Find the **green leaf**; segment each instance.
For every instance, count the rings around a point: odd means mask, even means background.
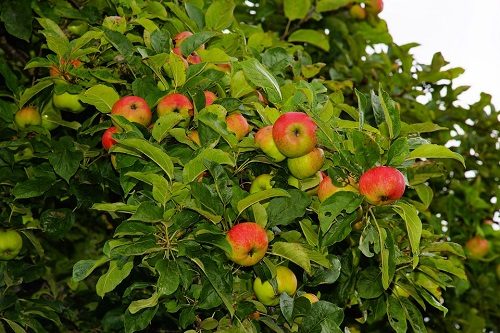
[[[304,216],[305,213],[311,202],[311,198],[307,194],[300,190],[292,189],[287,192],[291,195],[288,197],[284,197],[276,198],[271,200],[267,209],[269,227],[280,225],[287,225],[293,222],[297,218]]]
[[[32,32],[32,19],[31,0],[6,0],[2,2],[1,15],[0,20],[3,22],[8,33],[16,37],[24,40],[28,42]]]
[[[88,104],[95,106],[100,112],[105,113],[110,113],[113,105],[120,97],[114,88],[101,84],[93,86],[80,95],[80,100]]]
[[[270,101],[274,103],[278,103],[282,101],[282,94],[278,83],[275,78],[257,59],[252,58],[247,60],[246,60],[239,63],[244,73],[246,78],[250,81],[256,86],[262,88],[266,93]]]
[[[163,214],[164,210],[152,201],[144,201],[139,205],[137,209],[134,213],[128,220],[131,221],[152,222],[152,223],[161,221],[163,218]]]
[[[164,171],[171,181],[173,178],[174,166],[172,161],[170,157],[160,148],[143,139],[133,138],[128,138],[119,141],[119,144],[129,147],[133,148],[149,157],[152,160]]]
[[[26,330],[21,326],[17,323],[6,318],[2,316],[2,318],[1,319],[5,321],[10,327],[14,332],[15,333],[26,333]]]
[[[290,20],[301,19],[305,18],[308,13],[311,6],[311,1],[309,0],[295,1],[297,0],[285,0],[284,3],[284,12],[286,17]]]
[[[398,110],[396,107],[394,101],[390,97],[387,92],[383,91],[379,86],[379,98],[380,104],[383,110],[385,122],[386,122],[388,127],[389,133],[389,137],[392,139],[398,137],[401,128],[400,115]]]
[[[115,247],[110,250],[109,257],[116,258],[122,256],[136,256],[161,250],[161,248],[157,245],[155,235],[145,235],[131,242]]]
[[[286,190],[277,188],[273,188],[261,191],[249,195],[243,199],[238,202],[237,207],[239,214],[240,214],[246,209],[256,203],[270,198],[277,197],[290,197],[290,194]]]
[[[128,310],[131,314],[134,314],[143,309],[148,308],[155,307],[158,303],[158,299],[159,301],[160,294],[159,294],[155,292],[148,298],[134,301],[129,305]]]
[[[218,31],[224,30],[230,26],[234,20],[233,13],[235,6],[234,2],[231,0],[214,0],[208,8],[205,14],[205,22],[206,28],[211,30]]]
[[[402,303],[406,316],[407,320],[409,321],[412,328],[415,333],[426,333],[427,331],[425,325],[423,321],[422,315],[418,308],[407,298],[400,298],[400,302]]]
[[[359,165],[363,167],[364,170],[367,170],[373,167],[378,161],[380,157],[380,147],[371,136],[365,133],[358,130],[354,130],[351,135],[354,151],[355,158]]]
[[[134,213],[140,205],[131,205],[120,202],[116,202],[118,203],[97,203],[93,204],[92,209],[110,212]]]
[[[416,134],[432,132],[436,131],[447,130],[448,128],[440,126],[431,122],[409,124],[402,122],[401,123],[401,130],[400,135],[403,136],[408,136],[406,135],[411,134],[418,133]]]
[[[307,241],[309,245],[316,247],[318,245],[319,241],[318,236],[314,229],[310,220],[306,219],[303,220],[299,222],[303,234]]]
[[[43,231],[52,237],[59,238],[63,237],[71,228],[75,222],[75,217],[71,209],[65,208],[60,208],[58,209],[53,209],[45,210],[40,216],[40,225]]]
[[[65,136],[58,141],[53,143],[53,151],[48,158],[50,163],[54,169],[55,172],[60,176],[68,183],[70,178],[76,173],[84,156],[82,151],[76,149],[75,143],[71,137]]]
[[[308,254],[308,250],[300,243],[295,243],[277,242],[272,245],[272,249],[271,253],[275,255],[279,256],[291,261],[301,267],[309,274],[311,274],[311,266],[310,259]]]
[[[180,274],[179,269],[175,261],[165,259],[161,259],[155,263],[155,268],[160,276],[157,282],[157,290],[160,295],[170,295],[174,293],[178,289],[180,282]]]
[[[352,0],[319,0],[316,6],[316,10],[321,13],[321,12],[332,11],[348,5],[352,3]]]
[[[107,272],[101,276],[97,282],[96,287],[96,292],[101,298],[107,293],[115,289],[130,273],[133,267],[133,260],[131,259],[121,265],[118,260],[111,261]]]
[[[125,329],[125,333],[130,333],[139,331],[143,330],[148,327],[153,318],[158,310],[158,306],[156,306],[151,308],[147,308],[135,314],[131,314],[128,310],[123,315],[123,324]]]
[[[182,43],[180,47],[181,48],[181,52],[184,56],[188,56],[193,52],[195,51],[201,46],[217,35],[217,33],[213,32],[205,31],[201,31],[203,32],[196,33],[182,41]]]
[[[124,175],[135,178],[148,184],[152,186],[153,188],[152,194],[154,199],[159,203],[163,205],[169,200],[171,196],[171,192],[169,184],[167,180],[163,177],[159,175],[155,174],[147,174],[143,172],[129,172]]]
[[[46,38],[48,47],[51,50],[56,53],[59,58],[64,58],[68,54],[70,50],[69,41],[67,37],[58,25],[53,21],[47,18],[37,18],[38,21],[43,28],[42,33]]]
[[[104,256],[99,259],[95,260],[81,260],[76,263],[73,267],[72,278],[75,281],[81,281],[85,279],[87,277],[98,267],[99,267],[110,260]]]
[[[405,312],[401,304],[395,296],[389,296],[387,300],[387,313],[390,325],[394,329],[396,333],[407,333],[407,324]]]
[[[12,193],[16,199],[23,199],[36,197],[41,195],[51,188],[54,183],[54,178],[42,177],[44,178],[37,178],[29,179],[25,181],[17,183],[12,190]]]
[[[321,300],[312,304],[309,312],[305,315],[302,323],[299,329],[299,333],[341,333],[343,332],[340,327],[344,317],[343,309],[332,303]]]
[[[22,108],[30,99],[43,90],[52,85],[53,85],[53,81],[51,80],[41,80],[33,86],[29,88],[26,89],[22,94],[19,101],[19,107]]]
[[[348,191],[339,191],[328,198],[320,204],[318,215],[322,232],[325,233],[330,229],[337,218],[341,213],[341,212],[345,211],[349,214],[354,212],[360,205],[364,198],[355,193]]]
[[[422,257],[420,261],[421,261],[421,265],[424,265],[432,267],[442,271],[450,273],[454,275],[463,280],[468,280],[463,267],[459,261],[454,261],[449,259],[439,258],[426,257]]]
[[[293,316],[294,300],[294,299],[284,292],[280,296],[280,300],[279,304],[281,312],[288,323],[291,323],[293,319],[292,314]]]
[[[430,186],[427,185],[422,183],[414,186],[412,187],[416,190],[417,194],[424,205],[425,208],[428,208],[432,201],[434,195],[433,191]]]
[[[179,87],[183,85],[186,81],[186,69],[185,64],[182,58],[178,55],[172,52],[169,56],[168,66],[170,67],[170,71],[172,72],[172,75],[175,87]]]
[[[414,258],[413,265],[414,269],[418,263],[418,256],[420,253],[420,241],[422,233],[422,223],[419,217],[418,218],[418,213],[415,207],[411,205],[404,202],[400,202],[393,205],[394,211],[401,216],[406,225],[408,236],[410,243],[412,251]]]
[[[407,138],[401,137],[394,141],[391,145],[387,154],[387,161],[386,165],[391,166],[397,166],[401,165],[409,154],[409,149],[410,149]]]
[[[106,38],[117,50],[121,54],[122,54],[127,62],[133,62],[133,57],[135,48],[130,40],[122,34],[116,31],[113,31],[103,27],[104,33]]]
[[[175,112],[172,112],[158,118],[153,127],[152,134],[153,138],[159,143],[165,139],[169,135],[169,131],[177,125],[183,118],[180,114]]]
[[[462,163],[465,168],[465,162],[464,158],[460,154],[453,152],[449,149],[443,146],[434,144],[423,144],[412,151],[406,159],[409,160],[419,158],[449,158],[454,159]]]
[[[288,38],[288,42],[301,42],[310,44],[328,52],[330,48],[328,37],[323,33],[319,31],[310,29],[301,29],[293,32]]]
[[[183,173],[183,179],[185,183],[190,182],[194,180],[203,172],[207,170],[204,160],[208,160],[222,165],[227,165],[234,166],[235,162],[233,158],[227,153],[221,150],[208,148],[200,152],[196,157],[191,160],[184,166]]]
[[[464,250],[461,245],[456,243],[450,242],[434,242],[425,246],[422,250],[422,252],[448,252],[459,256],[464,258],[465,256]]]

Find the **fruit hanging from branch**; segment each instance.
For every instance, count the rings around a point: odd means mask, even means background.
[[[243,222],[233,226],[227,233],[226,238],[231,247],[231,251],[228,255],[229,259],[242,266],[253,266],[265,256],[268,246],[268,239],[266,231],[262,226],[254,222]]]
[[[311,118],[307,114],[300,112],[288,112],[280,116],[273,125],[273,139],[279,151],[284,155],[291,158],[303,156],[307,154],[313,150],[317,143],[316,131],[317,126]]]
[[[136,96],[125,96],[116,101],[112,108],[111,114],[115,115],[119,115],[124,117],[131,122],[135,122],[147,127],[151,123],[152,117],[152,113],[147,103],[143,98]]]
[[[405,191],[405,180],[403,174],[398,170],[392,167],[384,166],[378,166],[367,171],[360,177],[359,184],[359,192],[363,195],[370,204],[377,205],[388,205],[401,198]]]

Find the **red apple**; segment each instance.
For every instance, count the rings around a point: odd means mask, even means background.
[[[375,14],[379,14],[383,9],[384,5],[383,0],[369,0],[366,4],[366,10],[371,13]]]
[[[189,31],[183,31],[174,36],[173,40],[174,42],[174,46],[176,47],[180,47],[180,46],[185,39],[193,35],[193,33]]]
[[[235,134],[237,140],[240,140],[248,134],[250,130],[250,127],[245,117],[239,113],[235,112],[237,113],[233,113],[226,117],[226,123],[229,131]]]
[[[280,116],[273,125],[273,138],[276,145],[280,152],[285,156],[294,158],[302,156],[307,154],[313,150],[317,143],[316,130],[317,127],[313,120],[306,114],[301,112],[288,112]]]
[[[37,108],[33,106],[28,106],[23,108],[16,112],[14,119],[14,120],[16,124],[20,129],[24,129],[29,126],[37,125],[41,125],[42,121],[42,120],[41,116]]]
[[[299,157],[293,158],[289,158],[287,161],[287,165],[290,172],[293,176],[299,179],[304,179],[312,176],[316,174],[324,164],[325,157],[324,156],[324,151],[320,148],[315,148],[305,155]]]
[[[147,103],[143,98],[136,96],[126,96],[119,99],[112,107],[111,114],[116,115],[124,116],[127,120],[141,124],[146,127],[151,123],[152,117],[152,113]]]
[[[177,111],[180,115],[186,118],[193,116],[194,112],[193,104],[191,102],[188,97],[182,94],[178,93],[171,93],[171,94],[164,96],[160,101],[157,106],[157,112],[159,117],[167,114],[171,112]]]
[[[405,189],[405,180],[403,174],[398,170],[392,167],[384,166],[378,166],[380,167],[375,167],[367,171],[360,177],[359,184],[359,192],[364,195],[368,202],[374,205],[387,205],[399,199],[403,196]]]
[[[269,157],[275,162],[283,161],[286,157],[280,152],[275,143],[273,137],[273,126],[270,125],[262,128],[256,133],[254,137],[256,146],[257,146]]]
[[[205,102],[205,106],[207,106],[212,105],[215,100],[217,99],[217,95],[215,93],[206,90],[205,92],[204,90]]]
[[[244,222],[235,225],[228,231],[226,238],[231,247],[231,253],[228,254],[229,259],[238,264],[244,266],[250,266],[254,265],[264,257],[268,247],[268,239],[266,231],[262,226],[254,222]]]
[[[489,252],[490,246],[489,242],[485,239],[480,236],[475,236],[467,241],[465,245],[465,247],[468,252],[470,257],[474,259],[482,258],[483,257]]]
[[[195,52],[192,52],[187,58],[187,62],[190,64],[198,64],[202,62],[202,60],[200,56]]]
[[[109,150],[117,141],[112,137],[113,134],[117,132],[118,129],[116,127],[112,126],[105,130],[105,131],[103,134],[101,139],[102,145],[105,150]]]
[[[353,186],[349,184],[343,187],[338,187],[333,184],[331,179],[329,176],[325,176],[321,181],[318,188],[318,192],[317,194],[320,201],[321,202],[325,201],[327,198],[340,191],[345,191],[358,192],[358,190]]]
[[[356,19],[362,20],[366,18],[366,10],[359,5],[357,4],[356,4],[351,7],[349,12],[352,17]]]

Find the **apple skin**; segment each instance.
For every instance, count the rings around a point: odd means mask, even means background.
[[[183,31],[174,36],[173,40],[174,42],[174,46],[179,47],[185,39],[193,35],[193,33],[189,31]]]
[[[350,8],[349,12],[352,17],[359,20],[362,20],[366,18],[366,10],[359,5],[357,3]]]
[[[226,120],[227,127],[230,132],[234,133],[238,141],[239,141],[249,133],[250,129],[250,127],[245,117],[239,113],[236,112],[231,114],[227,116],[225,120]]]
[[[58,127],[60,125],[54,122],[55,121],[61,121],[62,119],[61,112],[58,110],[53,108],[49,108],[42,111],[41,116],[42,120],[41,121],[41,125],[46,129],[50,131]]]
[[[18,255],[22,248],[23,242],[21,235],[17,231],[13,230],[0,230],[0,260],[10,260],[14,259]]]
[[[70,23],[67,28],[69,32],[70,32],[74,35],[80,36],[84,34],[84,33],[88,31],[88,23],[84,21],[80,20],[75,20]]]
[[[290,172],[293,176],[299,179],[304,179],[310,177],[314,175],[320,170],[324,163],[325,159],[324,155],[324,151],[320,148],[315,148],[305,155],[299,157],[293,158],[289,158],[287,161],[287,165]]]
[[[182,94],[178,93],[172,93],[163,97],[160,101],[157,106],[157,112],[159,117],[167,114],[171,112],[177,111],[182,117],[186,119],[194,115],[194,110],[193,105],[189,99],[189,98]]]
[[[105,131],[103,134],[101,139],[102,145],[105,150],[109,150],[113,145],[117,143],[117,142],[112,136],[115,132],[116,134],[118,130],[116,127],[112,126],[105,130]]]
[[[311,293],[304,293],[306,294],[302,294],[301,297],[304,297],[308,299],[311,303],[315,303],[319,301],[319,298],[315,295]]]
[[[14,117],[14,120],[16,124],[20,129],[24,129],[29,126],[37,125],[41,125],[42,121],[41,115],[40,114],[36,107],[32,106],[27,106],[17,111]]]
[[[465,247],[468,253],[470,258],[474,259],[478,259],[483,257],[487,255],[490,249],[490,246],[489,241],[485,239],[480,236],[475,236],[467,241],[465,245]]]
[[[200,142],[199,132],[196,130],[191,130],[187,135],[188,138],[199,146],[201,146],[201,140]]]
[[[401,198],[405,191],[405,180],[403,174],[398,170],[394,168],[386,166],[378,166],[367,171],[359,178],[359,191],[367,200],[370,204],[377,205],[388,205]]]
[[[280,116],[273,125],[273,138],[276,145],[280,152],[285,156],[293,158],[305,155],[313,150],[317,143],[316,131],[317,126],[311,118],[307,114],[300,112],[288,112]]]
[[[254,281],[253,285],[253,289],[258,300],[263,304],[269,306],[274,306],[279,304],[279,295],[282,293],[286,293],[290,296],[293,296],[295,294],[297,287],[297,279],[294,273],[288,268],[284,266],[276,266],[276,275],[277,289],[275,294],[274,289],[269,281],[262,281],[258,276]]]
[[[111,114],[115,115],[119,115],[125,117],[129,121],[138,123],[146,127],[151,123],[152,117],[152,113],[147,103],[143,98],[136,96],[125,96],[116,101],[112,108]]]
[[[253,181],[250,188],[250,192],[251,194],[270,189],[273,187],[271,181],[273,177],[272,175],[268,174],[262,174],[258,176],[253,180]]]
[[[270,125],[262,128],[256,133],[254,137],[255,143],[263,152],[275,162],[281,162],[287,157],[281,153],[277,147],[274,141],[273,136],[273,126]]]
[[[370,13],[374,14],[378,14],[383,11],[384,5],[383,0],[369,0],[366,4],[366,10]]]
[[[318,188],[318,192],[317,194],[320,201],[321,202],[325,201],[327,198],[340,191],[347,191],[356,192],[357,194],[358,190],[355,187],[349,184],[344,187],[338,187],[333,184],[331,179],[329,176],[325,176],[321,181]]]
[[[208,90],[204,91],[205,101],[205,106],[207,106],[212,105],[214,101],[218,98],[216,94],[210,91],[206,91]]]
[[[231,247],[231,253],[227,254],[230,260],[242,266],[253,266],[264,257],[268,248],[268,239],[266,231],[262,226],[254,222],[244,222],[235,225],[228,231],[226,238]]]
[[[56,94],[53,95],[53,105],[60,110],[64,111],[68,111],[74,113],[79,113],[85,110],[85,106],[80,102],[79,98],[79,94],[73,94],[66,92],[58,95]]]

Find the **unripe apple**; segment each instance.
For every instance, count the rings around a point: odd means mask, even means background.
[[[204,90],[205,102],[205,106],[207,106],[212,105],[215,100],[217,99],[217,95],[215,93],[206,90],[205,92]]]
[[[364,8],[357,4],[356,4],[352,6],[349,11],[351,16],[356,19],[362,20],[366,18],[366,12]]]
[[[271,180],[272,181],[273,176],[269,174],[262,174],[258,176],[253,180],[253,181],[250,188],[250,193],[255,193],[269,189],[273,187]]]
[[[254,222],[245,222],[234,225],[228,232],[226,238],[231,247],[231,253],[228,254],[229,259],[242,266],[250,266],[254,265],[264,257],[268,247],[268,239],[266,231],[262,226]]]
[[[62,119],[61,113],[59,110],[52,108],[46,108],[42,111],[41,118],[41,125],[46,129],[50,131],[58,127],[59,126],[58,121],[59,123]]]
[[[478,259],[483,257],[488,253],[490,249],[490,245],[488,241],[480,236],[475,236],[467,241],[465,245],[465,247],[468,253],[470,258],[474,259]]]
[[[318,192],[317,194],[320,201],[321,202],[325,201],[327,198],[340,191],[343,191],[358,192],[358,190],[350,184],[343,187],[338,187],[333,184],[331,178],[327,176],[325,176],[321,181],[318,188]]]
[[[147,103],[143,98],[136,96],[125,96],[116,101],[112,108],[111,114],[115,115],[119,115],[125,117],[129,121],[138,123],[146,127],[151,123],[152,113]]]
[[[313,120],[306,114],[301,112],[288,112],[280,116],[273,125],[273,138],[276,145],[280,152],[285,156],[293,158],[302,156],[307,154],[313,150],[317,143],[316,130],[317,127]]]
[[[230,132],[234,133],[238,141],[240,140],[248,134],[250,130],[250,127],[245,117],[239,113],[235,112],[227,116],[225,120],[226,120],[227,127]]]
[[[80,36],[84,34],[84,33],[88,31],[88,23],[84,21],[80,20],[75,20],[70,23],[67,28],[69,32],[73,34],[74,35]]]
[[[262,304],[270,306],[276,306],[279,302],[279,295],[282,293],[286,293],[290,296],[293,296],[295,294],[297,287],[297,279],[294,273],[288,268],[284,266],[276,266],[276,278],[277,288],[276,293],[269,280],[263,282],[258,276],[254,281],[253,285],[253,289],[257,298]]]
[[[111,136],[119,130],[116,127],[112,126],[105,130],[105,131],[102,136],[101,143],[102,141],[102,145],[105,150],[109,150],[117,141]]]
[[[60,110],[64,111],[68,111],[74,113],[79,113],[85,110],[85,106],[81,103],[79,98],[80,94],[72,94],[68,92],[65,92],[61,94],[53,94],[53,105]]]
[[[273,126],[267,126],[262,128],[256,133],[254,137],[255,143],[263,152],[275,162],[279,162],[284,160],[287,157],[281,153],[277,147],[274,141],[273,136]]]
[[[185,119],[189,118],[194,115],[194,110],[193,105],[189,99],[189,98],[182,94],[178,93],[172,93],[163,97],[160,101],[157,106],[157,112],[159,117],[160,117],[174,111],[179,113]]]
[[[308,299],[311,303],[315,303],[319,301],[319,298],[315,295],[311,293],[304,293],[306,294],[302,294],[301,297],[304,297]]]
[[[14,120],[16,124],[20,129],[24,129],[29,126],[40,125],[41,125],[42,121],[41,115],[40,114],[37,108],[33,106],[28,106],[23,108],[16,112],[14,119]]]
[[[0,260],[10,260],[14,259],[18,255],[22,248],[23,242],[21,235],[17,231],[13,230],[0,230]]]
[[[288,168],[291,174],[295,177],[299,179],[304,179],[310,177],[314,175],[320,170],[324,163],[325,159],[324,155],[324,151],[320,148],[315,148],[305,155],[299,157],[293,158],[288,158],[287,163]]]
[[[360,177],[359,184],[359,192],[364,195],[368,202],[374,205],[387,205],[401,198],[405,191],[405,180],[403,174],[398,170],[392,167],[384,166],[378,166],[367,171]]]

